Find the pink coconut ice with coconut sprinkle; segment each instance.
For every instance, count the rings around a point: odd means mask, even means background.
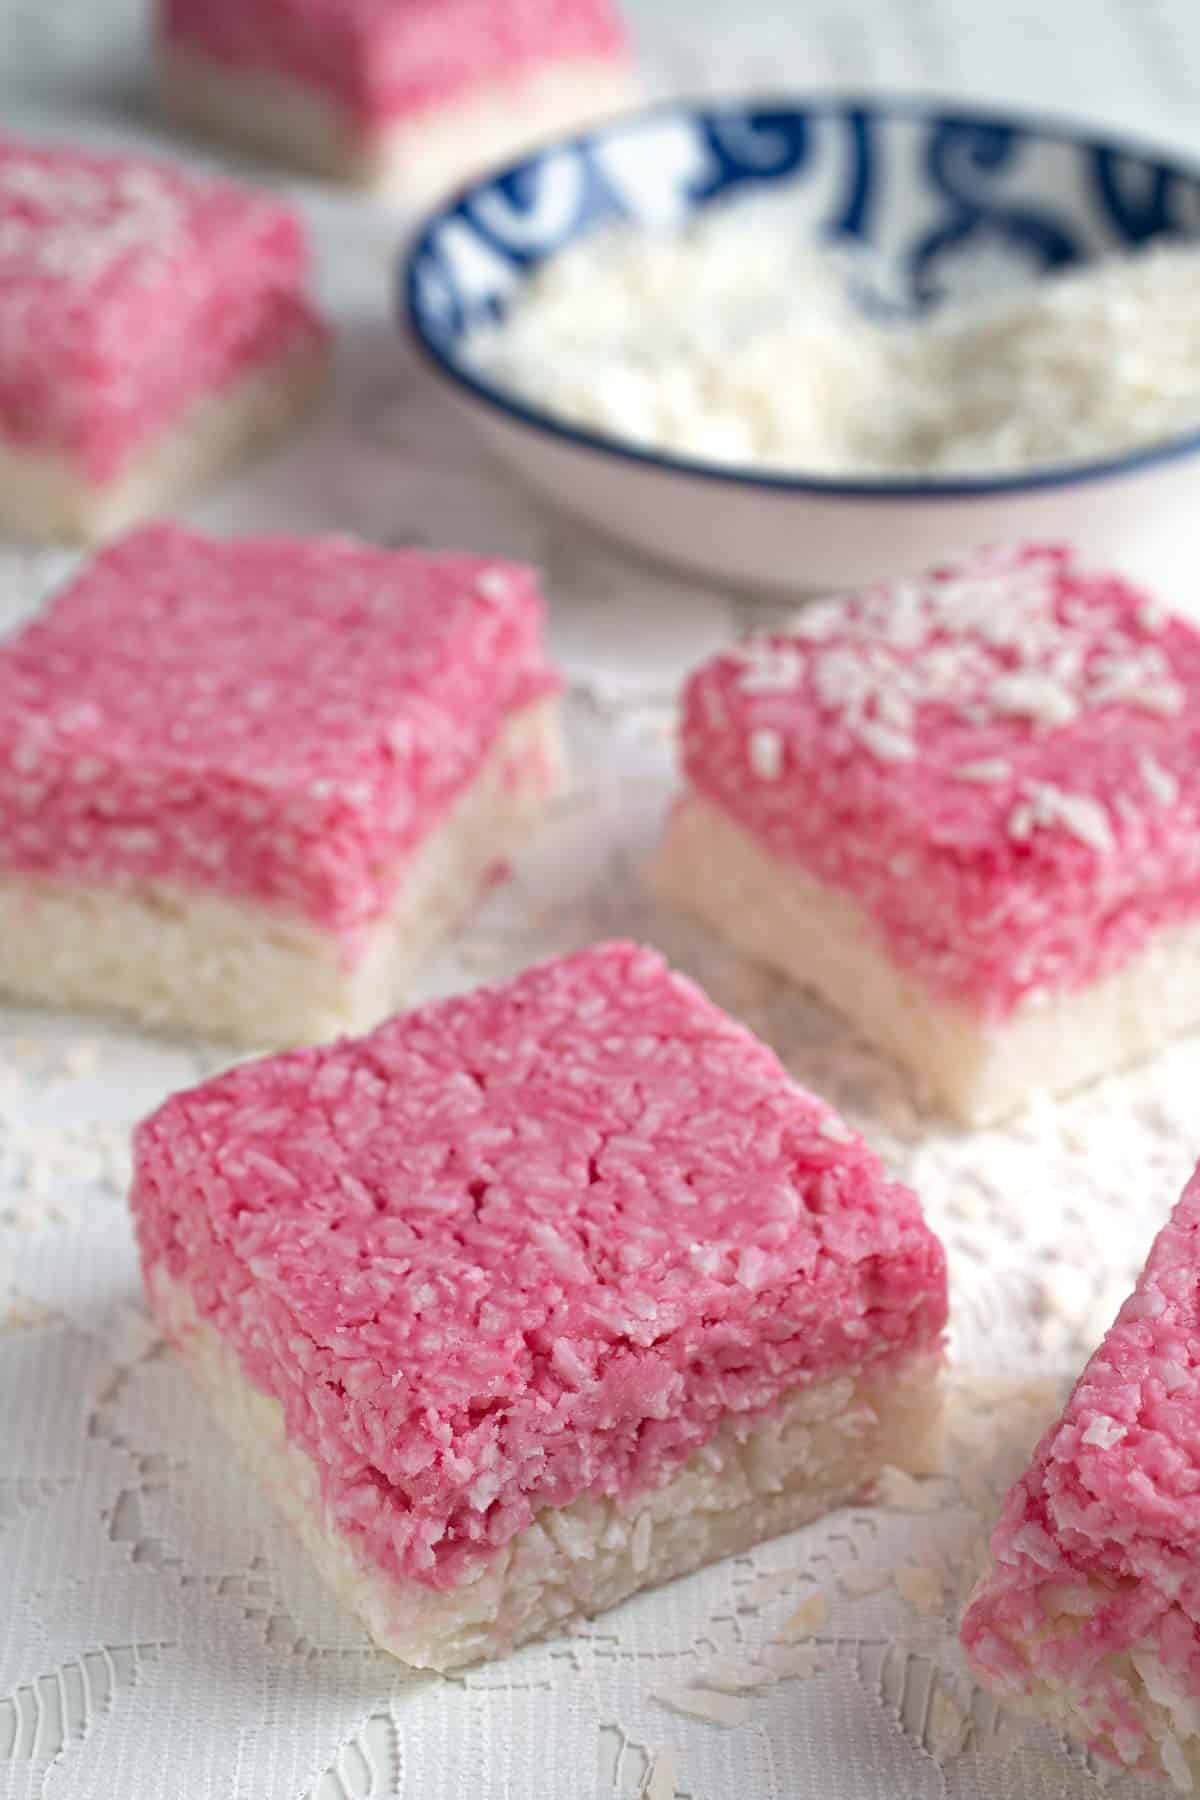
[[[269,1397],[278,1453],[264,1473],[278,1495],[297,1456],[311,1497],[298,1524],[323,1566],[388,1646],[411,1661],[457,1662],[547,1628],[561,1612],[587,1610],[861,1493],[883,1460],[927,1467],[936,1433],[936,1379],[946,1307],[944,1259],[913,1198],[823,1103],[793,1085],[771,1053],[647,950],[615,943],[534,969],[514,982],[402,1016],[366,1038],[244,1066],[170,1102],[138,1132],[133,1202],[150,1294],[235,1436],[245,1411],[231,1387]],[[552,1605],[573,1530],[590,1548]],[[471,1615],[478,1592],[496,1615]]]
[[[36,618],[0,647],[0,988],[29,999],[112,1008],[257,1044],[318,1038],[373,1023],[392,1010],[430,945],[447,934],[541,817],[559,779],[558,678],[542,647],[543,600],[532,569],[469,555],[384,550],[345,538],[220,540],[170,524],[132,534],[97,557]]]
[[[1200,1393],[1198,1274],[1200,1270],[1200,1171],[1156,1240],[1136,1288],[1079,1379],[1062,1417],[1042,1439],[1029,1468],[1012,1490],[991,1539],[992,1565],[963,1620],[962,1639],[979,1679],[1070,1731],[1113,1762],[1169,1774],[1186,1793],[1200,1781]]]
[[[686,788],[660,860],[660,887],[756,955],[811,983],[961,1116],[977,1123],[1020,1104],[1036,1086],[1067,1087],[1144,1053],[1200,1016],[1200,631],[1119,575],[1085,569],[1066,548],[1035,545],[988,552],[925,574],[807,607],[788,628],[717,656],[693,675],[685,697],[680,760]]]

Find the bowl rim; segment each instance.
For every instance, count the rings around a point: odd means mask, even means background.
[[[1200,454],[1200,427],[1130,450],[1091,460],[1055,464],[1021,472],[956,476],[947,478],[867,476],[855,478],[759,470],[642,448],[619,437],[567,421],[462,368],[437,344],[425,328],[418,300],[419,266],[437,228],[467,202],[499,181],[533,168],[550,154],[595,142],[614,129],[671,114],[693,115],[727,108],[742,112],[788,110],[803,113],[855,112],[880,117],[934,118],[1013,128],[1044,141],[1101,148],[1122,156],[1160,163],[1200,186],[1200,160],[1178,155],[1137,136],[1100,130],[1068,117],[953,100],[942,96],[827,89],[804,92],[670,97],[620,111],[581,129],[543,142],[519,158],[494,164],[457,187],[417,221],[399,258],[398,314],[413,347],[435,374],[490,411],[553,442],[651,472],[775,496],[800,496],[848,501],[927,500],[963,501],[1076,487],[1135,475]]]

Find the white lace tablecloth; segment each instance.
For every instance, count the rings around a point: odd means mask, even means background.
[[[921,1122],[890,1072],[831,1021],[653,907],[640,878],[671,786],[672,697],[687,666],[763,615],[748,603],[641,570],[536,507],[488,465],[396,347],[387,287],[397,225],[379,210],[300,188],[319,240],[323,290],[340,327],[339,375],[330,408],[303,442],[193,514],[221,528],[347,528],[385,541],[453,544],[536,559],[549,575],[555,650],[569,672],[575,779],[551,826],[452,953],[428,971],[430,992],[461,986],[607,934],[651,937],[775,1043],[796,1073],[839,1103],[919,1190],[951,1253],[955,1312],[949,1475],[936,1483],[890,1482],[879,1506],[859,1508],[622,1608],[570,1636],[452,1680],[410,1675],[375,1651],[321,1590],[158,1343],[143,1309],[124,1197],[128,1124],[170,1090],[219,1065],[220,1054],[45,1015],[0,1011],[0,1800],[633,1800],[1083,1800],[1100,1789],[1083,1756],[1002,1717],[967,1680],[952,1630],[998,1496],[1119,1299],[1200,1148],[1200,1043],[1000,1132],[958,1137]],[[638,14],[652,86],[693,91],[820,84],[909,88],[1072,110],[1200,152],[1200,15],[1190,0],[743,0],[642,0]],[[0,120],[121,141],[156,142],[137,105],[144,61],[138,0],[0,0]],[[0,623],[20,616],[72,565],[69,556],[0,553]]]

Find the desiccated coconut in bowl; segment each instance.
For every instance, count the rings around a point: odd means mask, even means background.
[[[913,99],[765,95],[710,102],[670,101],[562,140],[473,182],[427,218],[405,256],[406,319],[419,351],[490,445],[556,506],[649,556],[713,583],[815,596],[925,567],[951,551],[1019,537],[1073,540],[1101,563],[1155,582],[1200,560],[1195,468],[1200,451],[1200,171],[1161,153],[1053,121]]]

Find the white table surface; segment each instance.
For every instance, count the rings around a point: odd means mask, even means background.
[[[148,1326],[123,1199],[128,1124],[170,1089],[219,1064],[220,1056],[74,1020],[0,1011],[0,1800],[608,1800],[611,1796],[698,1800],[1083,1800],[1102,1791],[1083,1757],[1000,1716],[967,1680],[951,1628],[997,1498],[1120,1297],[1199,1149],[1200,1044],[1182,1044],[1151,1067],[998,1131],[962,1138],[921,1122],[890,1072],[827,1018],[652,907],[639,877],[670,791],[672,698],[687,666],[760,616],[750,604],[639,569],[540,510],[491,469],[398,352],[388,319],[387,276],[396,223],[378,209],[298,186],[318,237],[323,292],[341,330],[336,388],[326,414],[305,440],[192,514],[222,528],[331,528],[536,558],[554,593],[553,646],[568,671],[575,782],[551,826],[425,985],[440,992],[606,934],[649,936],[766,1034],[798,1073],[843,1106],[921,1193],[951,1252],[956,1321],[949,1474],[896,1506],[857,1509],[621,1609],[570,1637],[452,1680],[412,1677],[378,1654],[329,1601],[229,1455]],[[634,6],[652,87],[697,92],[763,86],[913,89],[1069,112],[1200,152],[1200,8],[1179,0],[644,0]],[[0,0],[0,121],[61,133],[162,145],[139,107],[145,59],[139,0]],[[71,566],[70,556],[0,551],[0,622],[16,618]],[[655,1694],[730,1683],[729,1663],[759,1670],[724,1727],[673,1712]],[[807,1672],[774,1641],[801,1600],[819,1591],[827,1605]]]

